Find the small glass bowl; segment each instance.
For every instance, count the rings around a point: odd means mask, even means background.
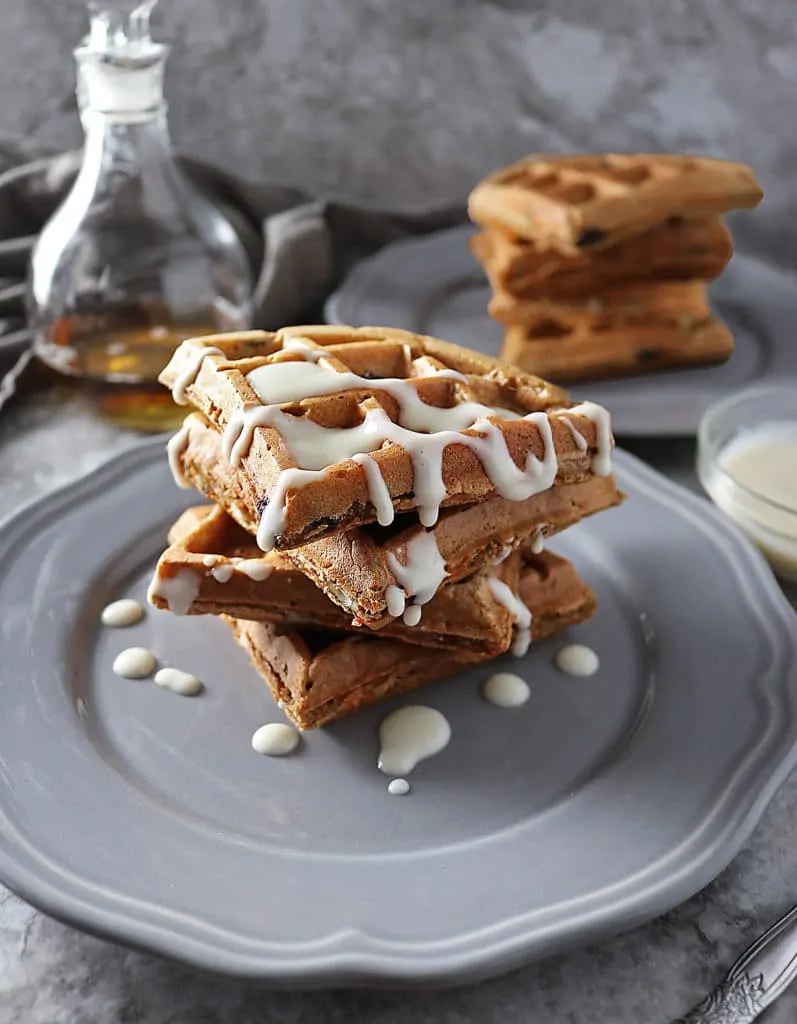
[[[766,495],[735,478],[726,463],[730,448],[744,436],[763,435],[765,431],[786,432],[797,439],[797,378],[783,383],[756,386],[739,392],[711,406],[704,415],[699,426],[697,456],[697,474],[702,485],[713,501],[758,545],[776,573],[782,578],[797,582],[797,504],[784,495],[783,500],[776,500],[772,494]],[[782,472],[792,480],[797,480],[797,460],[791,464],[783,465]]]

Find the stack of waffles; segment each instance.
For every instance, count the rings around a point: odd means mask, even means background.
[[[505,327],[502,357],[525,370],[558,381],[617,376],[667,368],[724,362],[733,350],[733,338],[726,326],[712,315],[706,285],[721,273],[733,254],[732,237],[720,217],[731,210],[756,206],[763,194],[749,167],[715,159],[670,155],[605,155],[531,157],[495,173],[476,186],[469,199],[469,217],[483,229],[471,239],[471,250],[484,267],[492,288],[489,313]]]
[[[323,725],[364,705],[514,650],[523,654],[530,639],[548,636],[591,616],[596,599],[569,562],[544,550],[545,538],[620,501],[610,463],[612,440],[607,414],[597,404],[571,404],[561,390],[508,365],[440,341],[396,330],[321,326],[207,337],[183,342],[160,377],[178,401],[196,407],[167,447],[173,473],[179,485],[196,487],[212,504],[187,510],[174,525],[149,590],[150,602],[178,614],[222,615],[290,719],[301,728]]]

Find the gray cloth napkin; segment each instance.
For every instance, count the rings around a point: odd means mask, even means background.
[[[195,185],[214,200],[236,226],[256,273],[254,326],[270,329],[293,323],[319,321],[324,300],[356,262],[396,239],[446,228],[461,221],[465,215],[463,203],[389,210],[333,198],[313,199],[291,187],[252,183],[196,159],[180,156],[182,166]],[[80,165],[80,152],[40,156],[21,164],[19,160],[30,148],[0,135],[0,167],[10,168],[0,173],[0,407],[17,389],[31,360],[30,338],[25,325],[25,280],[31,248],[39,230],[67,192]]]

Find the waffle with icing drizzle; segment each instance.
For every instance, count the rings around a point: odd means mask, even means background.
[[[698,156],[663,154],[597,154],[593,155],[544,155],[528,157],[487,177],[471,193],[468,206],[471,219],[482,226],[499,229],[532,242],[539,251],[548,249],[569,253],[611,246],[624,239],[638,234],[674,216],[686,219],[715,217],[733,209],[752,208],[760,202],[763,194],[750,168],[742,164]]]
[[[169,546],[160,557],[149,592],[150,602],[157,607],[191,615],[222,614],[241,619],[271,622],[294,629],[315,627],[346,632],[358,632],[351,619],[284,556],[278,552],[262,553],[248,534],[218,506],[203,506],[187,509],[169,531]],[[496,656],[511,647],[514,619],[508,608],[497,600],[488,581],[495,578],[517,593],[520,555],[512,551],[509,556],[442,590],[425,606],[422,621],[416,626],[405,626],[401,619],[392,619],[379,635],[432,648],[456,649],[459,660]]]
[[[433,526],[441,508],[481,502],[497,494],[517,502],[554,486],[609,475],[612,440],[607,413],[593,403],[569,403],[563,391],[507,364],[435,339],[389,328],[308,327],[286,328],[277,333],[249,332],[185,341],[160,376],[179,401],[191,401],[221,434],[225,457],[242,477],[259,516],[257,538],[262,550],[293,548],[320,537],[373,521],[388,526],[398,512],[413,510],[424,526]],[[177,462],[187,434],[181,433],[171,443],[172,462]],[[585,444],[577,443],[572,427]]]
[[[365,523],[344,533],[333,533],[281,554],[308,577],[333,602],[343,608],[356,623],[379,629],[396,617],[421,612],[417,602],[430,598],[437,588],[465,578],[531,536],[537,543],[590,515],[620,503],[621,497],[612,476],[591,476],[580,482],[559,485],[518,503],[495,496],[478,504],[444,509],[434,527],[426,530],[412,511],[398,515],[388,527]],[[256,533],[259,522],[258,496],[247,475],[232,467],[222,456],[220,433],[198,413],[188,416],[175,468],[179,476],[229,513],[250,534]],[[587,446],[571,419],[563,423],[577,446]],[[417,567],[416,586],[406,578],[406,565]]]
[[[248,653],[253,663],[288,718],[302,730],[326,725],[363,707],[455,673],[468,666],[457,649],[439,652],[372,633],[347,634],[332,630],[287,627],[224,616],[239,643]],[[595,612],[595,596],[568,561],[546,552],[536,556],[528,551],[521,573],[520,592],[531,613],[531,634],[536,641],[587,620]]]
[[[670,218],[663,223],[597,252],[588,249],[566,254],[551,250],[539,250],[533,243],[498,229],[485,229],[470,238],[469,247],[484,268],[494,292],[506,295],[517,301],[541,299],[566,301],[597,293],[604,289],[646,281],[713,280],[721,274],[733,255],[733,240],[727,228],[719,219],[705,218],[694,220]]]

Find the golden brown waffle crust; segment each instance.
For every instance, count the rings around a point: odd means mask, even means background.
[[[672,219],[622,241],[611,247],[565,254],[552,250],[539,250],[530,242],[505,233],[499,229],[485,229],[469,239],[469,247],[484,268],[494,292],[503,292],[519,301],[527,299],[569,300],[591,295],[605,288],[617,287],[648,280],[663,281],[700,279],[709,282],[720,275],[733,255],[733,240],[727,228],[717,217],[688,221]]]
[[[651,154],[599,154],[568,156],[544,155],[530,156],[489,176],[474,189],[469,198],[469,217],[480,225],[497,228],[533,242],[538,249],[552,249],[567,253],[616,244],[621,239],[640,233],[674,215],[687,219],[719,215],[730,210],[757,206],[763,194],[749,166],[700,156]]]
[[[301,630],[282,630],[275,624],[225,618],[240,645],[244,647],[286,715],[302,730],[325,725],[361,708],[462,670],[467,665],[453,652],[434,652],[394,640],[331,635],[324,649],[313,654]],[[547,551],[535,557],[529,554],[520,584],[521,592],[532,613],[532,635],[537,641],[587,620],[596,609],[594,592],[581,580],[569,562]]]
[[[540,460],[553,453],[557,461],[557,484],[586,480],[596,468],[602,433],[595,413],[604,413],[588,403],[569,404],[563,391],[506,364],[438,340],[394,329],[308,326],[284,329],[276,334],[250,332],[188,340],[178,348],[159,380],[177,389],[222,432],[233,430],[240,417],[264,405],[246,377],[250,372],[280,362],[302,360],[304,356],[284,349],[296,343],[324,353],[324,365],[333,373],[351,365],[360,376],[375,375],[362,390],[289,403],[291,414],[331,428],[350,426],[374,408],[386,409],[394,421],[397,415],[396,402],[379,387],[379,378],[410,380],[426,404],[446,407],[466,397],[485,406],[506,408],[518,413],[520,419],[490,419],[491,430],[498,431],[515,466],[523,467],[531,454]],[[364,466],[348,458],[310,480],[280,491],[280,526],[271,540],[277,549],[290,549],[318,537],[376,520],[376,511]],[[261,517],[275,496],[285,471],[297,468],[282,435],[270,426],[257,426],[238,463]],[[482,501],[496,494],[496,487],[469,441],[482,435],[481,428],[458,431],[464,442],[447,444],[442,454],[443,508]],[[417,508],[417,482],[412,455],[399,443],[386,443],[371,455],[396,512]],[[588,443],[585,451],[577,445],[562,417],[570,419]]]
[[[465,578],[528,536],[548,537],[589,515],[618,504],[620,499],[613,477],[591,477],[583,482],[558,486],[520,503],[495,497],[477,505],[445,510],[430,532],[445,563],[448,583]],[[390,556],[405,564],[407,545],[426,530],[413,518],[412,524],[377,543],[368,529],[356,528],[344,534],[333,534],[283,553],[335,603],[343,607],[349,616],[378,629],[390,621],[385,600],[388,587],[399,585]],[[256,532],[258,521],[257,498],[244,469],[235,470],[221,457],[219,433],[196,413],[187,418],[187,441],[180,457],[180,471],[189,483],[227,511],[249,534]]]
[[[283,556],[274,551],[264,556],[250,537],[218,506],[203,506],[187,509],[169,530],[169,546],[159,558],[149,596],[153,606],[171,611],[168,595],[173,581],[179,579],[182,591],[194,595],[185,614],[223,614],[236,618],[270,622],[297,627],[312,625],[345,632],[360,632],[349,616],[334,604]],[[506,608],[496,600],[489,581],[494,578],[504,582],[514,593],[518,588],[520,557],[516,551],[498,564],[489,566],[460,582],[444,588],[424,607],[421,622],[412,628],[393,618],[380,632],[380,637],[389,637],[432,648],[451,650],[454,644],[459,658],[494,657],[510,648],[514,621]],[[253,579],[236,569],[259,560],[272,568],[265,579]]]
[[[608,288],[578,299],[562,300],[531,299],[518,301],[506,291],[495,290],[487,308],[494,319],[508,326],[517,324],[532,327],[536,324],[554,324],[553,331],[583,329],[597,335],[607,329],[619,326],[639,326],[653,322],[674,324],[685,329],[708,320],[712,315],[705,282],[701,280],[671,282],[646,282]]]
[[[525,325],[510,326],[505,331],[502,351],[506,358],[558,381],[569,382],[621,377],[678,367],[720,364],[732,356],[734,344],[733,336],[725,324],[713,318],[689,325],[651,322],[617,326],[592,336],[587,330],[575,329],[566,336],[548,338],[532,337]]]

